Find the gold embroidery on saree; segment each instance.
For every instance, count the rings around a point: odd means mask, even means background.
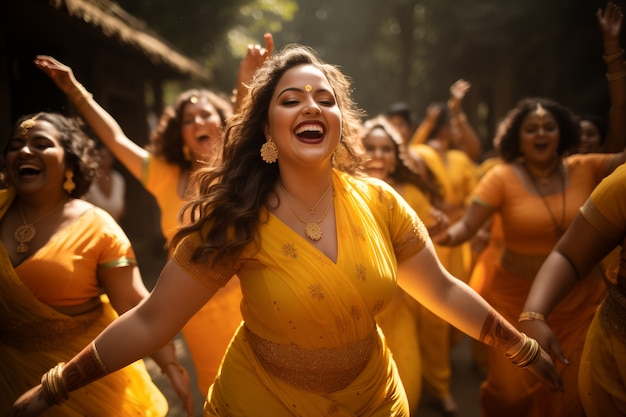
[[[268,372],[286,382],[298,388],[316,392],[332,392],[340,390],[348,386],[365,368],[377,342],[377,334],[374,330],[364,339],[342,348],[303,349],[294,344],[279,344],[260,337],[244,326],[246,333],[246,339],[255,353],[259,361]]]

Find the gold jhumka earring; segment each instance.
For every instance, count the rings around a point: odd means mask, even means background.
[[[75,189],[76,185],[73,179],[74,174],[73,171],[68,169],[65,173],[65,181],[63,184],[63,188],[67,193],[69,195]]]
[[[268,136],[265,143],[262,146],[260,150],[261,157],[266,163],[270,164],[276,162],[278,157],[278,149],[273,141],[270,136]]]
[[[335,163],[339,165],[341,165],[345,163],[347,159],[347,156],[348,152],[345,146],[341,140],[340,141],[335,150],[333,153],[333,158]]]

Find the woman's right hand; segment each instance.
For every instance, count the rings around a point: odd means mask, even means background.
[[[41,385],[38,385],[21,395],[15,402],[8,413],[8,417],[24,417],[37,416],[46,410],[51,407],[44,399]]]
[[[623,19],[623,15],[619,6],[613,2],[609,2],[604,11],[598,9],[596,16],[602,32],[605,42],[618,41]]]
[[[545,321],[541,320],[526,320],[519,323],[519,329],[530,337],[535,339],[546,352],[552,357],[556,357],[559,361],[565,365],[570,365],[562,350],[555,334]]]
[[[54,83],[66,94],[70,93],[78,83],[74,76],[72,69],[68,66],[58,61],[51,56],[39,55],[34,60],[34,65],[51,78]]]

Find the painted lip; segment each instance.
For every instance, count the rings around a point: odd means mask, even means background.
[[[306,121],[301,123],[296,126],[293,132],[296,137],[301,141],[305,143],[314,144],[320,143],[324,140],[326,133],[326,125],[319,121]]]

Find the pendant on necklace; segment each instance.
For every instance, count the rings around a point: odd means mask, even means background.
[[[316,223],[306,223],[304,231],[304,234],[310,239],[314,241],[317,241],[321,239],[322,235],[322,231],[318,224]]]
[[[28,251],[28,247],[27,243],[33,240],[36,234],[36,230],[32,224],[21,224],[16,230],[14,234],[15,239],[19,244],[16,249],[16,253],[24,253]]]

